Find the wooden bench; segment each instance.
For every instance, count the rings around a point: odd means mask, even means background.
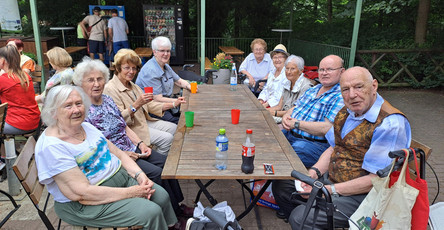
[[[64,49],[70,54],[72,54],[77,52],[82,51],[87,49],[87,46],[71,46],[69,47],[65,47]]]
[[[244,52],[233,46],[219,46],[219,49],[225,53],[232,56],[240,55],[244,55]]]
[[[209,70],[210,68],[211,70],[211,62],[209,58],[207,57],[205,57],[205,71]]]

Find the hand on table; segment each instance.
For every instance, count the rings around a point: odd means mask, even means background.
[[[177,107],[181,104],[187,103],[186,102],[185,97],[179,97],[175,100],[174,104],[176,108]]]

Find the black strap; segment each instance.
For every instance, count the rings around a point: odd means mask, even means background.
[[[97,22],[92,25],[91,28],[99,23],[103,18],[100,18]]]

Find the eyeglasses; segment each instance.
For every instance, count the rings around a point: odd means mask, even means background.
[[[325,71],[327,73],[331,73],[336,70],[341,69],[344,67],[340,67],[338,68],[328,68],[326,69],[322,68],[318,69],[318,73],[323,73]]]
[[[133,70],[131,71],[136,72],[138,71],[138,67],[132,67],[126,66],[121,68],[124,70],[127,71]]]
[[[157,52],[162,53],[169,53],[172,51],[170,50],[156,50]]]
[[[106,80],[105,79],[104,77],[99,77],[97,78],[91,78],[85,79],[85,83],[86,82],[90,84],[95,83],[97,81],[98,83],[102,83]]]
[[[263,52],[264,50],[264,48],[257,48],[253,49],[253,52]]]

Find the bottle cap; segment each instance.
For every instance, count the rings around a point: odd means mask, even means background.
[[[252,129],[247,129],[246,132],[248,134],[252,134],[253,130],[252,132]]]
[[[219,134],[222,135],[224,135],[226,132],[226,130],[222,128],[219,130]]]

